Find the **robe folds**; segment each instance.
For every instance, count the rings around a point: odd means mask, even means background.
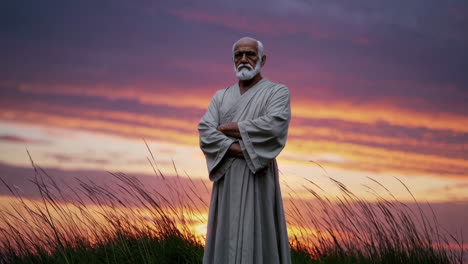
[[[203,259],[204,264],[277,264],[291,263],[290,250],[279,180],[276,157],[285,146],[291,114],[289,89],[285,85],[273,83],[264,78],[241,95],[238,84],[216,92],[206,112],[199,122],[200,146],[206,158],[210,179],[213,183],[208,219],[205,249]],[[217,126],[229,122],[238,122],[241,139],[229,137],[217,130]],[[233,142],[239,143],[245,159],[224,156]]]

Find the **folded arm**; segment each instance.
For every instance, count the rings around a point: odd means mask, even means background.
[[[239,134],[241,139],[239,143],[245,157],[247,164],[253,173],[258,171],[268,165],[281,151],[285,146],[290,119],[290,100],[289,89],[285,86],[281,86],[274,90],[271,95],[266,106],[265,114],[255,119],[243,120],[235,124],[228,123],[225,134],[235,135]]]
[[[290,99],[289,90],[285,85],[273,90],[266,106],[265,114],[257,118],[235,122],[219,124],[217,113],[217,108],[215,96],[207,112],[199,124],[200,138],[200,145],[207,158],[208,167],[212,169],[220,162],[223,157],[233,157],[244,158],[253,173],[268,165],[281,151],[285,147],[290,118]]]
[[[237,142],[235,142],[231,144],[227,151],[225,156],[229,157],[233,157],[245,159],[245,158],[239,143]]]
[[[218,129],[220,118],[218,112],[219,106],[217,93],[212,99],[208,108],[198,125],[200,147],[205,156],[210,175],[212,174],[225,157],[233,157],[244,158],[243,153],[237,140],[235,137],[225,134]]]
[[[230,123],[225,123],[218,126],[217,130],[221,132],[227,136],[240,139],[241,137],[239,129],[237,122],[228,122]],[[230,157],[245,158],[239,143],[235,142],[235,143],[231,144],[226,154],[226,155]]]
[[[236,138],[241,138],[241,136],[237,122],[228,122],[230,123],[225,123],[218,126],[217,130],[228,136]]]

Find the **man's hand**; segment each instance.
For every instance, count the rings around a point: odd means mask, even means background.
[[[231,122],[229,123],[225,123],[220,125],[217,129],[219,131],[223,133],[228,136],[230,136],[236,138],[241,138],[240,132],[239,129],[237,122]]]
[[[235,157],[245,159],[245,158],[242,151],[239,143],[236,142],[232,144],[231,145],[227,151],[226,156],[229,157]]]

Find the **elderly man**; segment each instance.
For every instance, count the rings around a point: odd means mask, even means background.
[[[217,91],[213,97],[207,111],[199,122],[200,146],[206,158],[210,178],[213,182],[213,186],[209,211],[207,235],[203,263],[227,264],[242,263],[268,264],[283,263],[291,263],[289,245],[282,199],[281,195],[276,158],[285,145],[290,118],[290,97],[288,88],[284,85],[271,82],[263,77],[260,72],[266,61],[266,57],[263,53],[263,45],[260,41],[250,38],[242,38],[233,44],[233,55],[234,69],[239,82],[225,89]]]

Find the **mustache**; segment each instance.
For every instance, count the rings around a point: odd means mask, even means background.
[[[240,64],[237,68],[238,71],[241,67],[247,67],[249,70],[253,70],[254,68],[249,64]]]

